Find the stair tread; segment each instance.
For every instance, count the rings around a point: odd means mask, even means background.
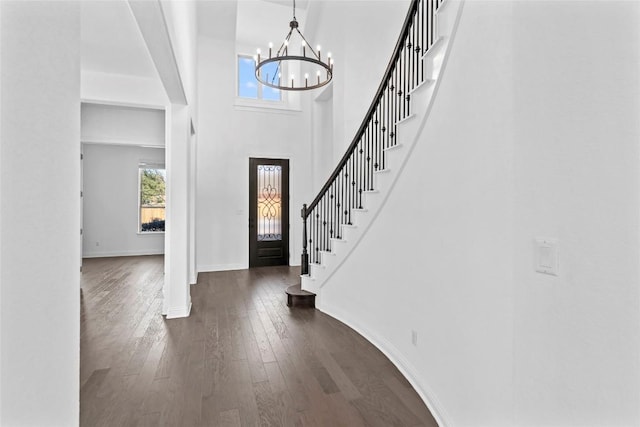
[[[292,307],[302,307],[315,308],[315,300],[316,294],[305,290],[301,290],[301,284],[297,284],[288,287],[285,291],[287,295],[287,306]]]
[[[296,296],[315,296],[316,294],[301,289],[301,285],[300,284],[296,284],[288,287],[285,292],[289,295]]]

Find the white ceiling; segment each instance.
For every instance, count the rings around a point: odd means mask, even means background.
[[[127,0],[94,0],[82,2],[81,63],[83,70],[128,75],[151,78],[158,78],[157,72]],[[213,38],[230,41],[249,47],[260,47],[265,51],[270,40],[277,48],[288,32],[293,10],[293,0],[197,0],[198,30],[200,34]],[[310,0],[296,0],[296,14],[302,31],[304,31],[306,12]]]
[[[138,76],[140,77],[159,78],[156,70],[136,22],[126,0],[104,0],[100,1],[82,1],[81,58],[81,65],[83,70]]]
[[[293,0],[199,0],[198,5],[198,31],[202,35],[222,40],[234,41],[241,45],[253,46],[265,48],[270,41],[277,45],[282,41],[288,32],[293,12]],[[300,27],[304,32],[304,23],[308,6],[310,0],[296,0],[296,17],[300,23]]]

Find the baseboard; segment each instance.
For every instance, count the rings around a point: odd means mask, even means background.
[[[95,253],[83,254],[82,257],[85,258],[96,258],[111,257],[134,256],[157,255],[164,255],[164,250],[160,251],[138,250],[132,250],[128,251],[112,251]]]
[[[392,343],[367,328],[363,327],[360,323],[349,318],[349,315],[340,310],[332,309],[322,306],[316,306],[317,309],[347,325],[353,329],[366,339],[383,353],[398,369],[414,388],[433,416],[440,427],[444,427],[453,425],[450,417],[431,389],[419,380],[415,368]]]
[[[166,319],[170,319],[181,318],[189,317],[192,305],[190,302],[188,306],[177,307],[173,307],[168,309],[166,315]]]
[[[195,276],[191,276],[190,279],[190,284],[193,285],[197,284],[198,275],[198,271],[196,271],[195,274]]]
[[[248,265],[239,263],[237,264],[217,264],[203,265],[199,265],[197,269],[198,272],[211,272],[222,271],[239,270],[243,270],[248,269]]]

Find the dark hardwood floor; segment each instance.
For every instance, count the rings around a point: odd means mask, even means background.
[[[190,318],[166,320],[161,316],[163,261],[161,256],[85,259],[82,278],[81,345],[81,426],[437,426],[436,422],[411,386],[381,352],[347,326],[313,309],[287,308],[284,289],[298,280],[299,268],[269,267],[248,270],[199,274],[198,284],[191,288],[193,306]]]

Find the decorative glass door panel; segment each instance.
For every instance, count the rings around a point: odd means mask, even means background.
[[[276,265],[288,265],[289,259],[289,234],[289,205],[289,161],[285,159],[264,159],[250,158],[249,167],[249,192],[250,196],[249,205],[249,267]]]
[[[282,166],[278,165],[257,165],[257,214],[258,230],[257,239],[260,241],[271,241],[282,240],[282,219],[281,215],[282,211]]]

